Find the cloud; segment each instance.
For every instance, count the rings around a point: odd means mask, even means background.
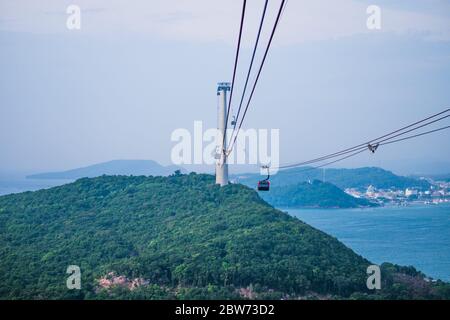
[[[0,17],[2,21],[1,30],[45,33],[60,33],[67,32],[63,19],[59,16],[52,17],[48,12],[65,12],[65,8],[72,3],[81,6],[82,14],[91,13],[87,16],[82,15],[84,32],[95,35],[112,34],[141,34],[172,40],[235,43],[242,2],[236,0],[225,2],[217,0],[135,0],[131,2],[122,0],[44,0],[31,2],[22,0],[10,1],[0,0]],[[382,17],[382,31],[369,31],[366,26],[367,15],[366,11],[368,4],[361,1],[351,0],[316,0],[304,1],[290,0],[284,13],[277,37],[277,44],[294,44],[310,41],[330,40],[354,35],[378,32],[402,34],[414,33],[433,40],[450,40],[450,16],[422,9],[412,2],[411,8],[392,6],[381,1]],[[251,41],[255,36],[264,0],[248,1],[245,40]],[[280,1],[270,1],[266,25],[269,26],[273,23]],[[436,2],[436,6],[449,7],[442,2]],[[264,32],[268,33],[270,28],[266,27]]]

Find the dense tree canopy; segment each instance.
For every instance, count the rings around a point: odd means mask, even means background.
[[[292,207],[308,207],[331,208],[345,208],[368,207],[378,206],[376,204],[365,199],[356,198],[346,193],[337,187],[330,183],[325,183],[318,180],[315,180],[311,182],[303,182],[291,185],[273,186],[270,192],[266,193],[261,193],[262,198],[274,206],[283,208]]]
[[[332,237],[307,225],[299,220],[273,208],[263,201],[254,190],[241,185],[231,185],[221,188],[215,185],[213,176],[196,174],[184,175],[178,174],[167,177],[148,177],[106,176],[80,179],[73,183],[49,189],[0,197],[0,299],[96,299],[115,298],[148,299],[241,298],[241,288],[251,288],[256,298],[305,297],[319,295],[334,297],[373,298],[381,295],[370,295],[366,288],[366,268],[370,263]],[[120,286],[99,290],[97,280],[111,272],[127,277],[145,279],[147,284],[131,290]],[[66,268],[70,265],[79,265],[82,273],[82,290],[68,290],[66,286]],[[443,297],[449,292],[445,284],[440,283],[438,287],[430,289],[429,297]],[[395,294],[387,289],[382,294],[390,294],[397,298],[408,297],[407,285],[396,289]],[[393,267],[387,271],[389,275],[404,272]],[[398,282],[392,277],[389,288]]]

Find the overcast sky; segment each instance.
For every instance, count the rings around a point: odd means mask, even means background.
[[[40,171],[68,169],[114,159],[152,159],[170,165],[171,133],[178,128],[193,130],[194,120],[203,120],[206,127],[216,127],[216,82],[231,80],[234,55],[242,2],[207,0],[85,0],[28,0],[0,0],[0,171]],[[450,1],[433,0],[423,1],[290,0],[283,16],[245,124],[252,128],[280,128],[281,162],[303,161],[359,143],[450,107]],[[364,154],[341,164],[346,167],[381,166],[402,173],[433,171],[450,171],[450,131],[379,149],[376,155]],[[241,65],[247,65],[264,0],[249,0]],[[71,31],[66,28],[66,9],[71,3],[81,7],[81,30]],[[367,10],[369,4],[379,5],[382,11],[382,30],[367,30]],[[279,1],[270,0],[267,26],[273,22]],[[242,67],[236,85],[242,85],[244,72]],[[262,38],[267,39],[268,26]]]

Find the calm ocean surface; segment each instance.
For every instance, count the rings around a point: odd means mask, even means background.
[[[390,262],[402,265],[411,265],[433,278],[450,281],[450,204],[401,207],[388,207],[369,209],[348,209],[330,210],[310,209],[286,210],[292,215],[320,230],[334,236],[358,253],[374,263]]]
[[[10,175],[0,174],[0,196],[13,193],[18,193],[28,191],[33,191],[52,187],[60,185],[71,182],[71,180],[57,180],[35,179],[28,179],[22,175]]]

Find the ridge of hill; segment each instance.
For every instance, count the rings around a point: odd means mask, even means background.
[[[336,239],[272,207],[262,200],[254,190],[239,184],[232,184],[222,188],[216,185],[213,176],[193,173],[186,176],[178,173],[167,177],[123,176],[107,176],[80,179],[73,183],[48,189],[0,197],[0,299],[238,299],[354,298],[359,299],[394,298],[448,298],[450,294],[449,285],[440,281],[436,283],[426,282],[423,275],[412,268],[405,268],[387,264],[382,266],[382,290],[375,292],[368,290],[366,286],[368,261],[354,252]],[[66,286],[68,265],[78,265],[81,270],[81,290],[68,290]]]
[[[156,176],[166,176],[172,174],[175,170],[185,171],[182,168],[174,165],[168,166],[164,166],[152,160],[114,160],[106,162],[100,163],[80,168],[57,172],[51,172],[35,174],[26,177],[30,179],[66,179],[73,180],[87,177],[91,178],[103,175],[131,175],[138,176],[143,175],[147,176],[151,175]]]

